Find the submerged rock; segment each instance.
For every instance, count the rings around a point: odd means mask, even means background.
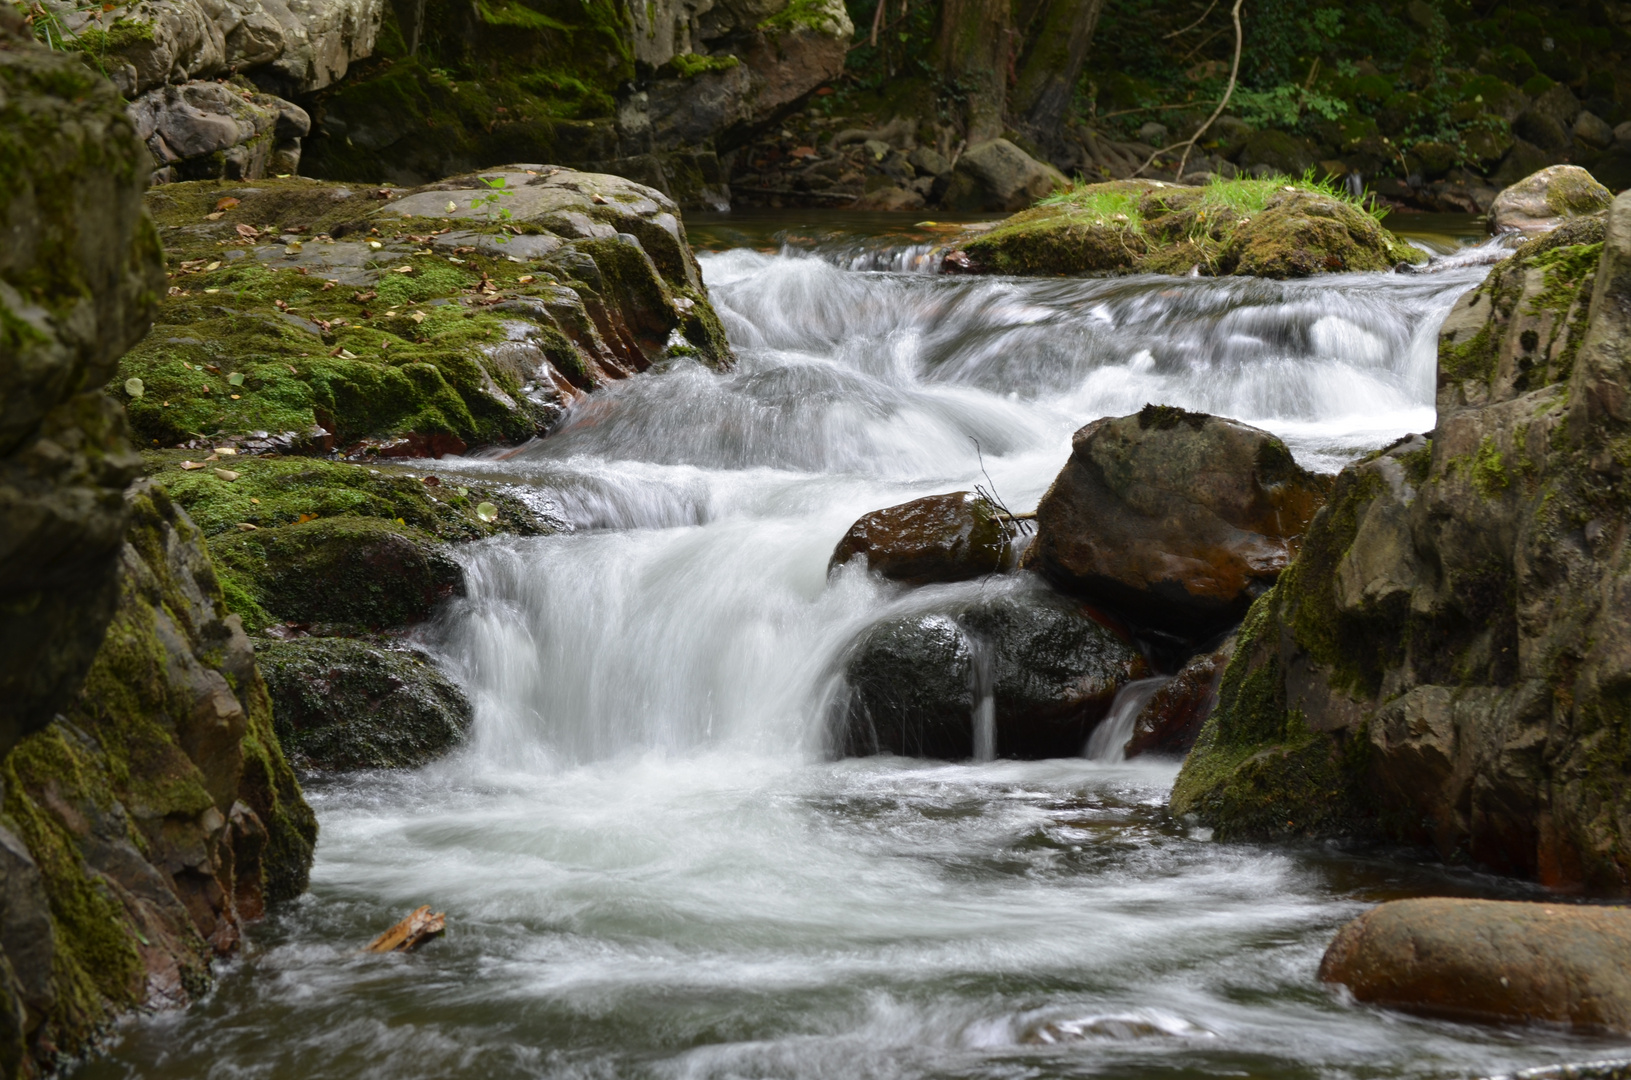
[[[1203,640],[1238,620],[1255,598],[1271,586],[1295,553],[1298,539],[1328,490],[1327,481],[1297,466],[1285,444],[1268,433],[1230,420],[1153,404],[1135,415],[1097,420],[1075,433],[1071,458],[1037,508],[1037,536],[1021,560],[1061,588],[1080,595],[1138,625],[1191,641]]]
[[[1573,165],[1555,165],[1540,170],[1501,191],[1494,201],[1489,214],[1490,229],[1497,232],[1513,231],[1539,233],[1551,231],[1569,219],[1598,213],[1606,209],[1612,200],[1612,193],[1584,169]]]
[[[1146,673],[1143,657],[1081,605],[1030,584],[1020,584],[1010,592],[937,611],[889,619],[867,630],[851,649],[843,669],[849,691],[834,719],[833,747],[843,757],[880,753],[957,760],[974,757],[983,738],[977,713],[983,707],[990,709],[990,751],[1000,757],[1036,758],[1078,755],[1123,684]]]
[[[1126,759],[1146,756],[1181,759],[1189,752],[1216,703],[1217,691],[1227,664],[1234,652],[1235,640],[1232,636],[1217,649],[1190,658],[1172,679],[1158,689],[1140,711],[1124,751]]]
[[[1554,904],[1433,898],[1386,902],[1345,925],[1328,948],[1319,967],[1321,980],[1344,984],[1360,1002],[1464,1020],[1512,1023],[1558,1023],[1596,1032],[1631,1033],[1631,910]]]
[[[1602,221],[1575,221],[1528,242],[1456,306],[1440,337],[1438,425],[1430,441],[1416,436],[1344,469],[1293,563],[1248,615],[1211,716],[1173,789],[1172,808],[1214,827],[1219,838],[1343,834],[1432,846],[1447,860],[1472,862],[1557,887],[1623,895],[1631,878],[1623,699],[1631,678],[1631,625],[1625,620],[1627,551],[1625,463],[1631,443],[1631,374],[1624,363],[1631,338],[1631,195],[1621,195]]]
[[[998,517],[997,507],[971,491],[925,497],[870,513],[857,520],[837,545],[829,563],[829,572],[859,556],[869,569],[885,577],[909,584],[961,581],[1013,568],[1017,560],[1015,529]]]
[[[473,713],[465,694],[420,653],[349,639],[309,637],[290,641],[262,640],[256,644],[256,657],[270,693],[279,740],[296,767],[332,770],[418,767],[446,753],[463,741]]]

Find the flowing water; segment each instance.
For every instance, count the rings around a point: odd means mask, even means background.
[[[1358,1007],[1316,981],[1317,960],[1335,928],[1377,900],[1406,894],[1524,895],[1521,887],[1394,856],[1311,848],[1224,846],[1164,811],[1174,763],[1120,762],[1115,738],[1088,759],[942,764],[891,759],[827,761],[824,728],[839,656],[861,628],[893,612],[956,595],[1028,586],[1014,577],[905,592],[848,567],[828,578],[831,547],[860,513],[925,494],[989,484],[1016,510],[1032,507],[1066,458],[1074,428],[1157,401],[1234,416],[1283,434],[1303,462],[1326,470],[1406,432],[1431,429],[1435,330],[1450,302],[1488,269],[1465,257],[1426,275],[1347,275],[1302,282],[1152,278],[1027,280],[944,278],[913,272],[911,243],[828,238],[767,253],[748,245],[703,255],[705,273],[740,360],[723,376],[684,361],[597,393],[558,434],[510,460],[442,461],[436,471],[511,480],[564,530],[464,548],[469,587],[424,639],[469,691],[478,712],[468,748],[419,773],[358,775],[308,784],[323,827],[310,894],[259,925],[212,997],[186,1012],[138,1020],[85,1076],[228,1077],[980,1078],[1011,1077],[1466,1077],[1614,1053],[1619,1045],[1550,1028],[1482,1028]],[[358,945],[421,902],[448,912],[449,934],[413,956],[362,956]]]

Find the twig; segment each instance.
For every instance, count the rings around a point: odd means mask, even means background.
[[[970,441],[974,444],[981,473],[986,479],[989,489],[980,485],[975,486],[975,494],[997,509],[998,513],[994,515],[1000,519],[1005,519],[1011,523],[1019,523],[1016,531],[1029,532],[1031,527],[1022,523],[1035,518],[1035,511],[1025,515],[1015,514],[1001,499],[996,493],[996,485],[983,465],[983,453],[977,438],[969,436]],[[1004,530],[1006,546],[1006,530]]]
[[[879,33],[884,20],[885,10],[886,5],[885,0],[878,0],[877,6],[871,28],[870,39],[870,46],[875,48],[878,43]]]
[[[1244,0],[1235,0],[1231,14],[1235,35],[1235,44],[1230,76],[1225,92],[1214,111],[1190,138],[1163,149],[1157,150],[1133,173],[1135,177],[1144,171],[1162,154],[1184,146],[1184,151],[1177,168],[1176,177],[1181,178],[1188,158],[1194,146],[1227,106],[1237,82],[1243,39],[1240,15]]]
[[[1108,113],[1101,114],[1095,118],[1101,120],[1123,115],[1135,114],[1144,112],[1167,111],[1216,104],[1216,102],[1190,102],[1113,111]]]
[[[1168,34],[1164,36],[1164,40],[1170,40],[1198,27],[1209,16],[1211,12],[1216,6],[1218,0],[1212,0],[1202,15],[1193,23],[1182,29]]]

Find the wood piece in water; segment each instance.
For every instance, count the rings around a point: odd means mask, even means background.
[[[377,953],[396,951],[406,952],[411,951],[431,938],[439,935],[445,930],[445,913],[432,913],[428,904],[416,909],[405,918],[375,939],[366,947],[366,951]]]

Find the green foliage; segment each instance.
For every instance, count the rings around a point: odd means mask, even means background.
[[[1300,129],[1305,116],[1311,114],[1321,116],[1328,120],[1338,120],[1349,112],[1347,101],[1295,84],[1285,83],[1266,90],[1238,90],[1232,100],[1233,107],[1241,118],[1258,127],[1271,127],[1289,131]]]
[[[668,65],[679,78],[693,78],[701,74],[732,69],[739,65],[739,59],[734,55],[712,56],[704,56],[692,53],[684,53],[675,55]]]

